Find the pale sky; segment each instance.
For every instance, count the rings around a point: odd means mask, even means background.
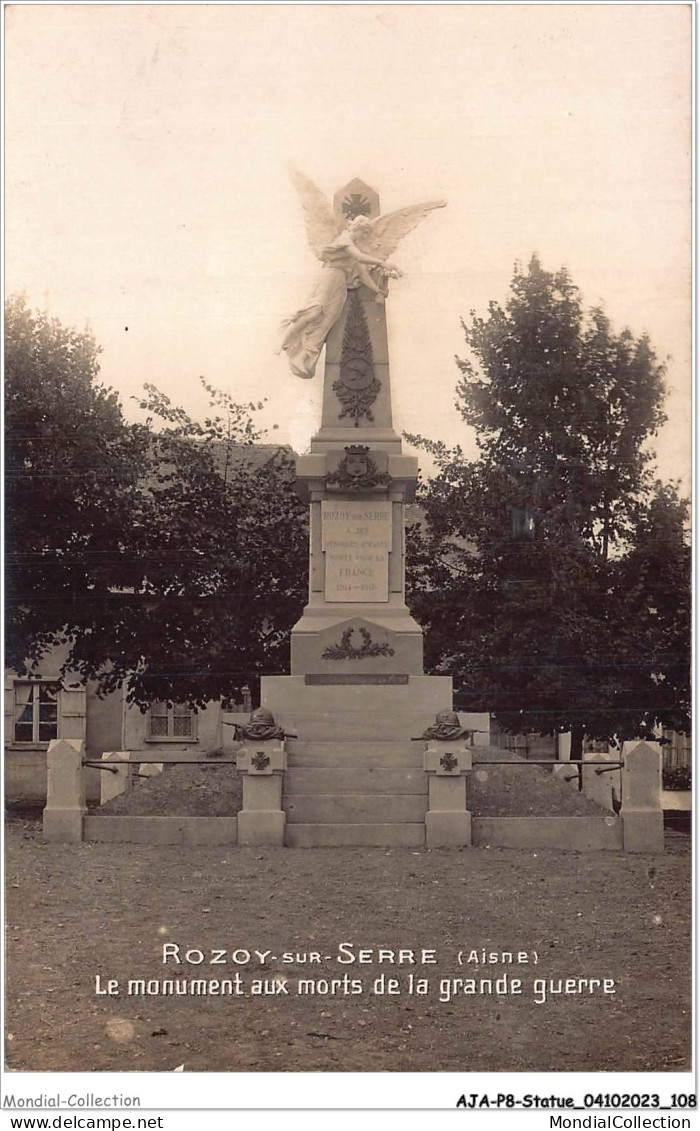
[[[317,269],[285,163],[292,161],[330,195],[356,175],[379,190],[383,212],[440,196],[449,202],[403,241],[393,258],[404,273],[387,302],[396,428],[469,445],[469,434],[454,409],[455,355],[465,353],[459,318],[506,299],[515,259],[527,262],[535,250],[548,270],[567,266],[587,305],[603,304],[615,330],[647,331],[659,356],[668,357],[669,425],[656,443],[661,474],[690,480],[690,255],[691,4],[572,5],[16,5],[6,9],[6,293],[25,291],[31,304],[83,329],[87,322],[103,348],[102,379],[120,392],[128,414],[145,380],[155,383],[198,417],[207,411],[198,376],[244,400],[268,398],[264,421],[280,425],[270,436],[303,451],[320,422],[322,365],[311,383],[291,376],[284,356],[275,356],[278,322],[303,304]]]

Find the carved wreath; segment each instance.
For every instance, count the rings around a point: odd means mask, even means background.
[[[327,647],[322,654],[322,658],[335,660],[350,659],[361,659],[379,656],[394,656],[394,650],[386,642],[381,644],[373,642],[369,631],[362,626],[358,630],[364,643],[359,647],[354,647],[351,642],[354,629],[350,627],[342,633],[340,643]]]
[[[339,380],[333,383],[333,388],[342,406],[342,410],[339,415],[339,419],[349,416],[353,418],[355,427],[359,427],[360,418],[364,416],[370,422],[374,422],[374,417],[370,407],[376,399],[381,387],[380,382],[374,377],[370,383],[365,389],[350,389]]]

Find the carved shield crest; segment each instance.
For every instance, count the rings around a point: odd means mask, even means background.
[[[367,454],[368,449],[365,446],[351,446],[346,449],[347,453],[344,463],[347,474],[353,479],[358,479],[367,475],[369,468]]]

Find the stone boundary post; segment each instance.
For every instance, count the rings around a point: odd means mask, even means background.
[[[115,763],[114,770],[108,770],[100,771],[100,804],[104,805],[109,801],[130,789],[132,785],[132,767],[129,763],[130,751],[103,752],[102,757],[103,762]]]
[[[602,771],[600,765],[582,765],[582,782],[584,795],[610,812],[615,812],[614,798],[616,802],[621,802],[621,768]],[[621,761],[620,751],[615,748],[608,748],[607,752],[600,751],[596,752],[584,753],[583,757],[586,762],[600,763],[605,762],[617,762]]]
[[[83,819],[86,812],[85,789],[85,777],[83,763],[85,744],[82,739],[54,739],[49,744],[47,755],[47,800],[43,815],[43,836],[46,841],[62,843],[77,843],[83,840]]]
[[[287,764],[287,758],[283,740],[258,742],[246,739],[236,757],[237,767],[242,774],[243,784],[243,807],[238,815],[238,844],[242,846],[283,846],[286,815],[282,808],[282,783]]]
[[[472,769],[472,751],[461,741],[454,742],[430,741],[424,755],[424,768],[428,775],[429,802],[426,814],[426,846],[430,848],[439,847],[463,847],[472,845],[471,814],[466,807],[466,773]]]
[[[624,742],[622,754],[622,802],[621,815],[623,819],[624,847],[625,852],[646,853],[663,853],[664,847],[663,812],[661,806],[661,766],[662,762],[661,749],[658,743],[635,740]]]

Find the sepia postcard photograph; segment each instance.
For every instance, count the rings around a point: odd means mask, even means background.
[[[157,1110],[188,1108],[458,1108],[601,1118],[614,1107],[689,1128],[692,1109],[691,383],[693,4],[16,3],[4,5],[4,570],[4,1105],[11,1113],[120,1118],[119,1127],[159,1127]]]

